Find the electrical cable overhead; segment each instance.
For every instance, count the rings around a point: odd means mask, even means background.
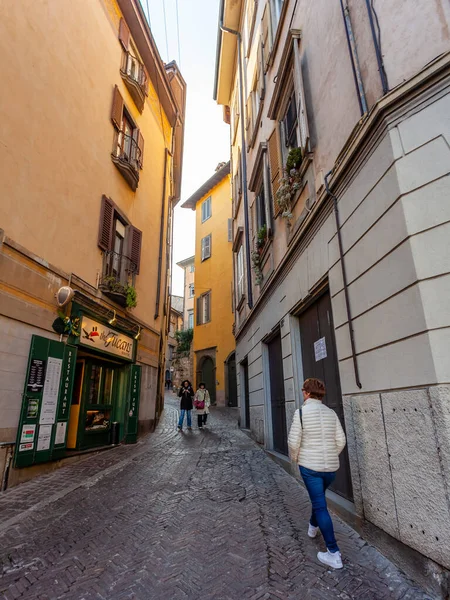
[[[181,53],[180,38],[179,19],[179,15],[178,0],[176,0],[176,19],[177,29],[178,49],[178,62],[180,69],[181,67]]]
[[[164,22],[165,34],[166,48],[166,52],[167,62],[169,62],[169,52],[168,39],[167,26],[166,9],[165,4],[165,0],[163,0],[163,6]]]

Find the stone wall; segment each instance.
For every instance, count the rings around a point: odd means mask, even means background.
[[[178,354],[174,354],[174,359],[172,363],[174,368],[173,377],[173,386],[174,390],[180,387],[182,380],[188,379],[194,386],[194,377],[193,366],[194,362],[193,351],[192,346],[189,353]]]

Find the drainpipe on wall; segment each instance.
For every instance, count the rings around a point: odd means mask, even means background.
[[[342,272],[344,293],[351,345],[353,364],[356,384],[359,389],[363,388],[360,379],[355,344],[352,318],[351,313],[349,296],[346,270],[345,265],[340,222],[338,206],[338,201],[336,195],[332,193],[329,187],[328,180],[332,173],[330,170],[325,176],[324,181],[327,193],[333,200],[339,250],[340,259]]]
[[[242,41],[241,34],[237,31],[224,27],[223,22],[223,11],[220,18],[220,30],[231,34],[237,37],[238,50],[239,84],[240,121],[241,129],[241,159],[244,208],[245,239],[247,278],[247,283],[248,305],[249,309],[253,309],[253,297],[252,288],[251,267],[249,229],[248,202],[247,177],[246,149],[244,115],[245,111],[244,100],[243,81],[242,56],[241,45]]]
[[[384,67],[383,59],[379,40],[376,35],[374,21],[374,17],[373,0],[366,0],[366,6],[368,11],[369,19],[373,41],[378,65],[378,68],[382,84],[383,94],[388,94],[389,88],[386,73]],[[377,25],[379,30],[378,19],[377,17]]]
[[[348,6],[344,7],[343,0],[340,0],[341,8],[346,31],[346,35],[352,68],[353,74],[358,95],[358,99],[361,113],[362,116],[368,111],[363,82],[358,59],[356,44],[353,32]]]
[[[160,227],[159,244],[158,270],[157,279],[156,299],[154,319],[156,320],[159,316],[161,288],[162,260],[164,233],[165,210],[167,183],[167,169],[169,150],[165,147],[164,171],[163,190],[162,194],[161,215]]]

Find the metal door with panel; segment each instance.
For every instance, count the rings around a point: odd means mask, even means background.
[[[288,454],[287,439],[286,409],[285,404],[284,381],[282,355],[281,337],[278,333],[268,344],[270,383],[271,409],[272,415],[273,444],[274,450],[286,455]]]
[[[299,319],[302,361],[304,378],[315,377],[324,381],[326,388],[326,395],[323,402],[335,411],[339,418],[345,430],[344,414],[340,382],[330,296],[328,291],[304,312],[300,314]],[[346,447],[340,457],[340,468],[331,489],[349,500],[353,500],[353,494],[348,453]]]

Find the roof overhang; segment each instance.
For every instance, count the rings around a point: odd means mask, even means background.
[[[202,199],[205,195],[219,183],[230,173],[230,160],[225,165],[215,172],[213,176],[208,179],[192,196],[182,204],[182,208],[189,208],[195,211],[197,202]]]
[[[176,263],[178,267],[185,268],[191,264],[193,264],[195,261],[195,255],[191,257],[190,257]]]
[[[231,94],[236,62],[237,42],[237,35],[224,31],[222,27],[236,31],[240,30],[241,15],[243,4],[243,0],[221,0],[219,10],[218,34],[217,38],[216,59],[214,90],[213,97],[219,104],[224,105],[229,104]]]

